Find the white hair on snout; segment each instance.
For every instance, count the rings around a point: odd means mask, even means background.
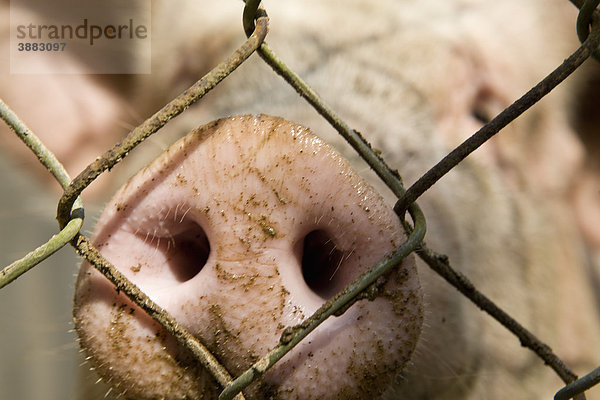
[[[202,128],[178,142],[164,155],[130,181],[115,197],[105,211],[107,216],[94,241],[118,262],[123,273],[195,335],[207,341],[235,374],[240,363],[248,363],[246,348],[252,354],[263,354],[275,345],[283,327],[299,323],[386,253],[401,240],[401,231],[396,217],[377,194],[351,170],[347,162],[309,132],[281,119],[259,115],[225,119]],[[405,262],[397,279],[386,280],[384,293],[375,300],[378,308],[371,302],[362,302],[348,314],[328,320],[286,358],[269,372],[259,385],[310,391],[323,388],[303,389],[294,382],[307,374],[328,375],[336,372],[326,366],[331,353],[349,366],[339,383],[340,388],[358,393],[378,393],[381,387],[364,387],[352,377],[364,368],[373,369],[373,379],[387,382],[393,372],[406,362],[414,344],[420,321],[420,295],[413,263]],[[181,371],[168,360],[153,360],[152,369],[169,368],[169,374],[181,375],[181,380],[154,380],[166,390],[215,390],[193,382],[193,371]],[[76,305],[82,327],[103,323],[89,315],[95,305],[92,293],[82,289],[96,279],[82,271],[78,286],[82,297]],[[123,324],[123,341],[129,343],[149,335],[144,324],[138,325],[133,316],[111,306],[107,305],[116,324]],[[123,359],[101,367],[103,372],[131,382],[122,384],[118,391],[128,387],[141,393],[148,388],[135,382],[131,370],[144,367]],[[349,336],[356,351],[344,356],[331,335]],[[138,353],[149,361],[157,348],[158,337],[150,343],[143,339]],[[239,345],[227,343],[221,332],[239,331]],[[98,347],[97,356],[111,358]],[[359,327],[353,322],[356,317],[364,321]],[[390,356],[377,353],[390,348]],[[379,338],[376,344],[369,342],[372,336]],[[271,318],[281,314],[279,324]],[[407,341],[393,341],[391,337],[399,337]],[[82,313],[85,306],[91,311]]]
[[[410,185],[448,151],[524,92],[568,54],[576,15],[561,16],[566,0],[525,2],[484,0],[419,1],[320,0],[301,2],[280,0],[265,6],[271,18],[268,44],[328,101],[349,125],[363,133]],[[578,275],[580,238],[572,225],[570,210],[556,198],[577,176],[576,158],[582,156],[564,120],[560,100],[547,99],[504,130],[418,199],[428,219],[427,240],[433,249],[450,255],[452,265],[473,279],[475,285],[556,349],[579,372],[598,363],[589,349],[598,347],[599,329],[589,306],[587,279]],[[419,272],[424,285],[423,328],[418,346],[399,378],[401,389],[388,398],[407,397],[465,398],[544,397],[560,384],[537,375],[539,360],[520,347],[517,340],[420,263]],[[116,140],[98,121],[139,122],[205,72],[245,39],[239,21],[242,3],[225,1],[208,6],[199,2],[185,1],[177,7],[163,0],[153,2],[153,53],[160,56],[151,76],[131,78],[132,86],[119,90],[118,109],[93,106],[94,120],[86,119],[89,98],[102,107],[109,92],[82,90],[85,112],[72,114],[85,130],[103,133],[95,157]],[[148,154],[168,147],[165,143],[204,122],[233,113],[264,112],[304,124],[325,136],[334,130],[254,56],[198,105],[191,108],[133,152],[107,176],[126,176],[131,160],[147,159]],[[170,206],[158,205],[153,226],[131,231],[147,248],[147,254],[158,259],[187,248],[194,235],[180,237],[178,228],[194,222],[200,212],[183,199]],[[309,221],[327,234],[322,257],[336,262],[322,279],[330,283],[339,279],[345,263],[356,257],[360,244],[347,239],[348,230],[338,230],[331,214],[316,212]],[[49,139],[64,138],[54,116],[70,121],[44,103],[48,97],[20,95],[26,100],[25,117],[34,116],[39,127],[51,127]],[[396,198],[352,151],[344,154],[392,205]],[[0,84],[36,86],[36,77],[6,75]],[[46,83],[63,82],[60,92],[70,96],[73,87],[61,77],[41,76]],[[125,398],[130,389],[119,383],[105,395]],[[86,202],[87,222],[102,223]],[[7,86],[5,101],[16,93],[30,93]],[[48,373],[40,380],[33,371],[28,379],[43,385]],[[283,178],[274,187],[282,194],[287,186]],[[595,220],[584,208],[582,218],[592,225]],[[305,308],[295,306],[298,314],[309,315]],[[81,79],[96,88],[95,80]],[[342,142],[336,135],[330,142]],[[99,370],[110,366],[100,362]],[[135,371],[127,379],[135,380]]]

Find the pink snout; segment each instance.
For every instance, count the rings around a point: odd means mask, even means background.
[[[260,115],[222,119],[191,132],[128,182],[108,204],[96,228],[93,241],[107,259],[209,348],[234,377],[239,375],[277,344],[285,327],[299,324],[324,302],[405,241],[397,216],[340,155],[303,127],[272,117]],[[341,316],[328,319],[245,392],[246,398],[326,399],[373,398],[380,394],[404,368],[416,346],[422,323],[422,298],[413,259],[409,258],[388,276],[382,294],[372,301],[360,300]],[[158,325],[84,261],[77,282],[74,313],[76,326],[82,345],[99,374],[127,398],[151,399],[216,398],[222,388]]]

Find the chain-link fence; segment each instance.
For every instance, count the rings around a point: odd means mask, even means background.
[[[470,154],[537,102],[565,79],[591,56],[599,58],[600,30],[600,15],[595,10],[600,0],[572,1],[580,10],[576,31],[583,44],[549,75],[449,154],[407,189],[403,187],[400,178],[370,146],[364,138],[349,126],[298,76],[281,61],[264,42],[267,32],[267,13],[259,6],[259,0],[247,0],[244,10],[243,23],[248,40],[227,58],[197,82],[129,133],[126,138],[105,153],[72,180],[53,155],[19,119],[4,102],[0,102],[0,112],[3,119],[33,152],[64,189],[64,193],[58,204],[58,219],[61,231],[46,243],[4,269],[0,273],[0,288],[7,285],[68,244],[106,276],[116,287],[158,322],[205,367],[210,371],[223,390],[219,398],[232,399],[257,379],[326,319],[348,308],[383,275],[395,267],[410,253],[414,252],[451,285],[514,334],[523,345],[532,351],[568,385],[555,395],[557,399],[566,399],[575,396],[584,397],[582,393],[600,381],[600,368],[579,379],[550,348],[485,296],[463,275],[452,268],[447,258],[427,248],[422,242],[425,232],[425,217],[416,202],[420,196]],[[232,377],[203,344],[135,286],[101,255],[80,232],[83,221],[83,205],[79,197],[83,190],[101,174],[114,166],[139,144],[205,95],[254,53],[258,54],[328,121],[360,155],[392,191],[398,200],[394,209],[404,225],[408,238],[396,251],[331,299],[299,326],[286,328],[279,344],[238,377]],[[405,219],[407,213],[411,216],[410,222]]]

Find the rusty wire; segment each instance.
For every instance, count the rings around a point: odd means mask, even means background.
[[[178,115],[203,96],[233,71],[254,52],[266,36],[268,21],[265,13],[257,15],[257,27],[248,40],[227,59],[218,65],[206,75],[143,123],[130,132],[124,140],[106,153],[103,157],[86,168],[65,191],[59,202],[57,219],[62,226],[65,222],[65,211],[76,196],[101,173],[110,168],[126,156],[131,149],[165,125],[169,120]],[[204,366],[213,376],[220,385],[224,387],[232,381],[231,376],[202,343],[176,322],[177,321],[126,278],[94,248],[86,237],[78,235],[72,243],[78,253],[84,257],[114,284],[117,288],[158,322]],[[244,397],[240,394],[236,398],[240,400]]]
[[[596,385],[600,382],[600,366],[594,370],[583,377],[566,386],[562,389],[557,392],[554,398],[556,400],[566,400],[571,398],[576,397],[585,391]]]
[[[580,7],[580,11],[578,15],[576,28],[578,37],[581,43],[585,42],[588,38],[590,31],[591,26],[594,19],[594,14],[597,7],[600,2],[600,0],[586,0],[584,4]],[[596,60],[600,61],[600,49],[596,46],[592,51],[592,55],[596,58]]]
[[[576,70],[592,55],[600,61],[600,17],[596,9],[600,0],[573,1],[580,11],[577,21],[577,32],[582,45],[558,67],[519,99],[504,110],[440,161],[413,184],[399,200],[395,207],[396,212],[401,213],[436,182],[468,156],[507,125],[536,103]],[[490,315],[516,336],[524,347],[529,348],[557,373],[560,378],[568,385],[557,393],[555,398],[562,400],[572,398],[579,400],[585,399],[584,392],[600,382],[600,372],[596,370],[579,379],[550,348],[476,289],[474,285],[462,274],[451,268],[447,257],[430,250],[424,244],[417,251],[418,255],[435,271],[476,305]]]
[[[82,171],[66,189],[58,204],[57,219],[61,228],[69,220],[68,211],[78,195],[95,179],[102,173],[111,168],[127,156],[130,151],[152,134],[156,132],[172,119],[180,114],[191,105],[201,98],[244,62],[262,42],[267,32],[267,18],[265,13],[256,16],[260,25],[243,45],[206,75],[133,130],[122,140]]]
[[[398,208],[402,210],[415,201],[434,184],[463,160],[506,126],[534,105],[569,76],[598,49],[600,42],[600,28],[596,27],[589,36],[585,35],[582,45],[558,67],[520,98],[508,107],[452,151],[408,188],[398,204]],[[590,0],[598,4],[599,0]]]
[[[261,0],[248,0],[244,9],[243,25],[249,39],[225,61],[131,132],[120,142],[91,164],[70,183],[68,176],[59,180],[66,190],[58,203],[57,217],[61,230],[76,221],[83,220],[83,207],[77,199],[80,193],[99,175],[120,161],[136,146],[212,89],[256,50],[263,59],[307,100],[359,153],[398,197],[395,210],[403,221],[406,210],[410,213],[415,227],[403,222],[409,238],[393,255],[379,263],[325,304],[300,326],[286,328],[279,345],[241,375],[234,380],[202,344],[135,286],[125,278],[93,248],[86,237],[76,234],[71,242],[79,253],[110,279],[115,286],[163,326],[209,370],[224,389],[219,399],[243,398],[241,390],[261,375],[323,320],[356,301],[358,295],[381,275],[399,263],[406,255],[414,250],[437,272],[479,307],[491,315],[514,334],[523,345],[531,349],[568,384],[556,394],[556,399],[585,398],[583,392],[600,381],[600,367],[579,380],[549,348],[483,295],[461,274],[452,269],[446,257],[430,250],[422,243],[425,227],[424,217],[415,202],[418,197],[457,164],[558,85],[590,56],[599,58],[600,26],[598,13],[595,9],[600,0],[570,0],[581,10],[578,19],[577,32],[582,44],[565,62],[533,88],[433,167],[405,192],[397,172],[389,168],[359,133],[352,129],[327,106],[312,89],[292,71],[263,43],[267,29],[267,14],[259,5]],[[4,281],[0,272],[0,288]],[[32,133],[24,127],[22,132]],[[34,265],[42,260],[34,260]],[[38,150],[32,149],[39,156]]]
[[[554,71],[518,100],[487,124],[429,171],[405,192],[397,172],[389,168],[358,132],[352,129],[298,76],[292,71],[263,43],[258,51],[262,58],[323,116],[349,143],[362,157],[399,199],[394,209],[400,216],[404,215],[406,208],[411,206],[418,197],[444,175],[486,141],[519,116],[557,86],[581,65],[589,57],[600,42],[600,30],[596,29],[577,50]],[[468,278],[451,267],[448,258],[429,249],[423,244],[417,251],[418,255],[437,273],[480,308],[494,318],[517,337],[523,346],[530,349],[557,373],[566,384],[574,381],[578,378],[549,347],[483,294],[477,290]],[[244,18],[244,27],[246,32],[251,32],[252,27]],[[405,224],[408,234],[411,229]]]
[[[53,236],[44,244],[30,252],[22,258],[12,263],[0,271],[0,289],[9,284],[66,245],[75,237],[83,225],[84,214],[82,200],[78,196],[70,210],[70,219],[60,232]],[[18,117],[10,107],[0,99],[0,116],[20,139],[34,152],[42,164],[54,177],[64,189],[72,182],[66,171],[60,163],[41,141]]]

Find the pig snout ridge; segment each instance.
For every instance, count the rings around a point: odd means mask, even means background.
[[[278,118],[258,115],[222,119],[192,131],[129,181],[112,199],[99,221],[92,241],[107,259],[209,348],[234,377],[240,374],[277,344],[285,327],[300,324],[325,301],[405,241],[400,221],[377,193],[353,171],[347,161],[307,129]],[[289,398],[302,399],[373,398],[381,394],[407,364],[416,345],[423,320],[421,292],[413,259],[409,257],[386,277],[380,296],[371,301],[358,301],[342,316],[328,319],[243,393],[249,398]],[[86,262],[82,263],[76,287],[74,320],[81,343],[99,374],[126,397],[145,399],[216,398],[221,390],[204,369],[192,360],[165,330],[131,302]]]

